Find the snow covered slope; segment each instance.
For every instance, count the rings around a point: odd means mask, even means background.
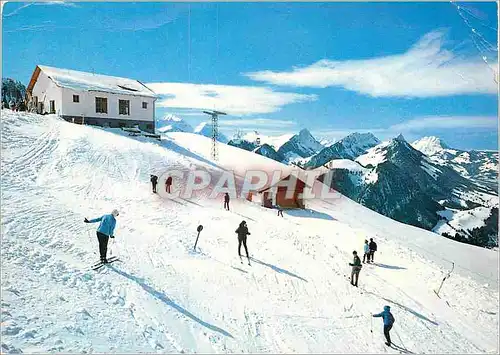
[[[120,131],[71,124],[52,116],[23,114],[2,110],[2,243],[1,248],[2,352],[33,352],[180,353],[400,353],[384,345],[381,320],[369,316],[390,304],[396,320],[392,333],[394,343],[414,353],[498,353],[498,254],[492,251],[460,243],[390,220],[340,195],[326,201],[309,201],[306,210],[288,210],[279,219],[273,211],[243,200],[231,200],[231,212],[222,209],[222,199],[165,200],[150,192],[149,173],[175,169],[189,169],[195,166],[219,175],[226,169],[244,171],[246,164],[273,169],[287,169],[284,165],[235,147],[220,145],[220,162],[209,161],[211,139],[188,133],[167,133],[163,142],[122,135]],[[108,213],[113,207],[120,210],[114,244],[110,243],[110,252],[122,260],[95,272],[87,268],[96,258],[95,225],[84,224],[82,219]],[[372,237],[379,243],[374,265],[364,265],[360,275],[360,289],[350,286],[346,278],[354,249],[361,251],[364,239]],[[237,242],[234,231],[241,219],[247,220],[251,234],[248,241],[253,266],[241,265],[236,255]],[[437,298],[434,292],[453,260],[456,268]],[[196,252],[192,251],[198,223],[204,225]],[[174,191],[184,182],[174,181]]]
[[[491,212],[491,208],[483,207],[478,207],[467,211],[464,211],[448,209],[444,211],[440,211],[438,214],[445,218],[446,223],[439,223],[435,228],[436,232],[440,234],[444,232],[454,235],[456,231],[463,230],[471,230],[475,228],[479,228],[484,226],[484,222],[489,216]]]

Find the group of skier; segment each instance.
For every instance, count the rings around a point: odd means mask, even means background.
[[[158,176],[154,175],[151,175],[150,179],[152,186],[152,191],[153,193],[157,193]],[[230,195],[226,192],[224,196],[224,209],[228,211],[230,210],[229,205],[230,199]],[[168,177],[165,182],[166,192],[171,194],[172,177]],[[277,210],[277,215],[283,217],[283,209],[279,206],[275,206],[278,211]]]
[[[158,176],[154,175],[152,175],[151,174],[150,179],[152,186],[153,193],[157,193]],[[168,177],[165,182],[165,190],[167,193],[171,193],[172,177]]]
[[[368,244],[368,240],[364,240],[364,248],[363,263],[365,263],[365,258],[367,263],[373,262],[374,260],[374,254],[377,250],[377,245],[373,240],[373,238],[370,238],[370,242]]]
[[[360,272],[362,267],[362,263],[369,263],[373,263],[374,254],[377,250],[377,244],[373,240],[371,237],[369,244],[367,239],[364,244],[364,249],[363,262],[357,254],[357,251],[353,251],[353,262],[348,264],[352,267],[350,283],[354,286],[358,288],[358,281]],[[386,345],[391,346],[392,344],[390,336],[390,331],[392,327],[395,320],[394,317],[390,311],[390,306],[386,305],[381,313],[372,315],[375,317],[382,317],[384,326],[384,334],[386,338]]]
[[[349,264],[352,268],[351,277],[351,285],[358,287],[358,280],[360,271],[362,267],[362,263],[369,263],[373,263],[374,258],[374,254],[377,250],[377,244],[373,240],[373,238],[370,238],[370,243],[368,243],[368,240],[365,240],[364,249],[363,261],[362,262],[357,254],[357,251],[353,251],[354,259],[353,257],[353,262]]]
[[[100,263],[104,264],[108,263],[107,254],[107,250],[109,239],[114,239],[114,232],[116,225],[116,219],[119,215],[118,210],[114,209],[111,214],[107,214],[100,217],[88,220],[87,218],[83,219],[85,223],[93,223],[100,222],[96,232],[99,245],[100,259]],[[371,237],[369,242],[365,239],[363,261],[359,257],[356,251],[353,251],[353,262],[348,264],[352,267],[351,278],[351,285],[358,287],[359,274],[362,267],[362,263],[368,263],[373,262],[374,253],[377,251],[377,245]],[[249,264],[250,266],[250,259],[247,244],[247,236],[250,235],[246,221],[243,220],[235,231],[238,239],[238,254],[241,260],[241,247],[243,244]],[[394,319],[389,306],[385,306],[383,312],[371,315],[374,317],[382,317],[384,326],[384,334],[386,338],[386,345],[391,346],[390,331],[394,323]],[[158,176],[151,174],[151,181],[154,193],[157,193]],[[224,197],[224,208],[229,211],[229,204],[230,198],[227,192]],[[172,177],[166,179],[166,190],[169,194],[172,183]]]

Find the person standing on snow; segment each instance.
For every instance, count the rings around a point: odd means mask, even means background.
[[[249,254],[246,242],[247,240],[247,236],[250,235],[245,221],[242,221],[239,226],[235,232],[236,233],[238,234],[238,254],[241,260],[241,245],[243,244],[244,247],[246,252],[247,258],[250,264],[249,258]]]
[[[89,220],[86,217],[84,220],[85,223],[92,223],[101,222],[96,232],[99,244],[100,257],[101,263],[107,263],[106,255],[109,238],[114,238],[114,231],[116,224],[116,218],[120,213],[115,209],[114,209],[111,214],[104,215],[101,217]]]
[[[371,258],[371,262],[373,263],[374,259],[374,252],[377,251],[377,245],[373,240],[373,238],[370,238],[369,249],[369,256],[368,260],[369,262]]]
[[[154,175],[151,175],[150,182],[151,180],[152,185],[153,193],[157,193],[157,186],[158,180],[158,176]]]
[[[365,263],[366,258],[368,263],[370,260],[370,251],[369,247],[368,240],[365,240],[364,243],[364,250],[363,261],[361,262]]]
[[[166,180],[165,184],[166,186],[166,191],[167,193],[171,193],[172,178],[170,175]]]
[[[384,328],[383,329],[387,342],[385,343],[387,346],[391,346],[390,330],[391,330],[393,325],[395,321],[394,317],[390,311],[390,306],[386,305],[384,308],[383,312],[382,312],[378,314],[374,314],[373,317],[382,317],[383,319]]]
[[[224,208],[229,211],[229,205],[230,197],[228,193],[226,191],[224,198]]]
[[[356,251],[353,251],[354,259],[353,258],[353,263],[349,263],[349,264],[352,268],[351,277],[351,285],[358,287],[358,283],[359,273],[362,267],[361,261],[359,257],[358,256]]]

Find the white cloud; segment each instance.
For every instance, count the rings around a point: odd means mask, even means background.
[[[401,54],[362,60],[349,60],[343,61],[321,60],[309,66],[300,68],[296,67],[289,71],[277,72],[268,70],[244,74],[254,80],[284,86],[324,88],[334,86],[343,87],[349,90],[375,97],[425,97],[444,96],[462,94],[497,94],[497,85],[494,80],[493,68],[488,67],[479,57],[459,57],[450,51],[443,48],[445,38],[444,31],[433,31],[424,36],[406,52]]]
[[[432,132],[432,131],[460,129],[469,129],[472,131],[475,129],[490,129],[498,132],[498,118],[494,116],[426,116],[419,118],[413,119],[397,124],[382,128],[344,129],[327,129],[313,130],[312,134],[319,137],[337,140],[342,138],[351,133],[357,132],[362,133],[372,133],[381,139],[387,139],[395,137],[401,133],[405,135],[405,138],[414,137],[418,137],[420,132],[425,131]]]
[[[35,5],[58,5],[70,7],[77,7],[77,5],[71,2],[61,1],[45,1],[41,2],[35,3]]]
[[[279,111],[283,106],[294,103],[313,101],[318,98],[314,95],[308,95],[282,92],[278,92],[266,87],[218,85],[206,84],[176,83],[148,83],[146,85],[158,94],[165,96],[156,104],[160,107],[208,109],[216,109],[232,115],[245,115],[269,113]]]
[[[498,118],[493,116],[431,116],[429,117],[424,117],[407,121],[400,124],[393,125],[388,128],[388,130],[405,132],[408,131],[418,131],[432,129],[445,129],[468,128],[491,128],[498,129]]]
[[[27,3],[9,13],[5,14],[2,16],[6,18],[14,15],[21,11],[23,9],[33,5],[32,3]],[[5,5],[8,2],[6,2],[1,5]],[[3,10],[3,6],[2,7]]]
[[[243,127],[241,126],[249,127],[257,129],[258,128],[270,128],[275,127],[276,129],[295,126],[296,124],[295,122],[291,121],[275,119],[255,118],[257,119],[237,119],[227,120],[223,119],[219,122],[221,126],[232,127]]]
[[[22,10],[33,5],[37,6],[56,5],[68,7],[79,7],[75,4],[70,2],[60,1],[39,1],[41,2],[36,2],[28,3],[24,4],[20,7],[7,14],[4,14],[3,17],[10,17],[17,14],[18,13]],[[8,2],[6,0],[3,4],[3,5]]]
[[[206,117],[206,114],[198,110],[197,111],[189,110],[175,111],[167,110],[164,112],[178,116],[182,116],[191,117],[189,116],[198,117]]]

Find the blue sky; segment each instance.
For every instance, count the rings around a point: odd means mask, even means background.
[[[173,112],[195,126],[206,118],[198,113],[203,108],[224,110],[230,113],[221,122],[223,132],[229,136],[239,129],[246,131],[255,129],[264,134],[282,134],[308,128],[319,138],[338,139],[353,131],[371,131],[383,140],[402,133],[410,141],[426,135],[438,135],[453,147],[468,149],[498,149],[498,101],[494,74],[497,58],[497,5],[493,3],[139,3],[76,3],[50,2],[45,4],[7,3],[3,9],[3,50],[2,75],[27,83],[36,64],[135,78],[149,84],[161,97],[157,103],[157,117]]]

